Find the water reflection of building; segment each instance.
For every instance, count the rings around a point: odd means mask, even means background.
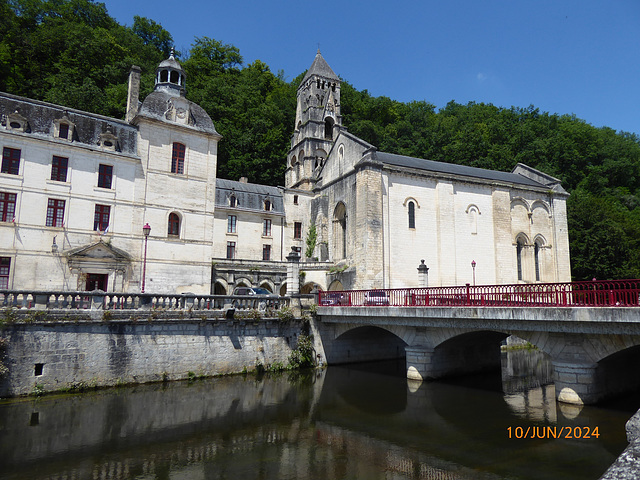
[[[408,393],[405,378],[368,374],[348,369],[331,368],[308,377],[228,377],[187,384],[174,383],[106,391],[86,396],[46,397],[36,401],[0,405],[0,456],[3,460],[0,478],[41,480],[93,478],[103,480],[121,480],[137,478],[187,478],[191,480],[222,478],[255,478],[258,471],[262,478],[391,478],[472,479],[481,471],[484,479],[502,478],[530,470],[542,456],[557,466],[574,457],[578,448],[583,457],[576,469],[605,469],[618,454],[607,451],[599,441],[521,443],[508,438],[504,426],[517,426],[518,420],[498,392],[472,389],[437,383],[425,383],[418,389]],[[608,438],[614,430],[598,419]],[[354,401],[354,391],[360,389],[364,401]],[[379,403],[374,409],[365,406],[366,401]],[[591,419],[580,417],[580,425]]]
[[[557,418],[555,390],[553,383],[553,370],[549,356],[538,350],[525,348],[502,352],[502,382],[505,401],[516,415],[532,421],[543,422],[556,422]]]

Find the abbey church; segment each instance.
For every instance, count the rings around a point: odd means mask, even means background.
[[[95,290],[122,292],[230,294],[239,286],[263,287],[275,293],[285,294],[287,258],[293,252],[300,256],[301,291],[417,287],[419,265],[428,266],[428,286],[553,282],[571,281],[566,206],[567,193],[556,179],[520,163],[509,173],[388,154],[349,133],[341,121],[340,80],[319,52],[298,88],[296,116],[283,186],[275,187],[217,178],[217,147],[222,138],[205,110],[185,98],[186,75],[173,55],[157,67],[155,91],[139,101],[140,70],[135,66],[130,71],[128,106],[124,121],[0,92],[0,144],[3,156],[0,177],[0,289]],[[316,241],[307,242],[315,231]]]

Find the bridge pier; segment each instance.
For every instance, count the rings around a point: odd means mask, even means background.
[[[604,395],[597,376],[597,369],[598,365],[593,363],[575,363],[552,360],[552,364],[554,369],[554,379],[556,395],[557,400],[561,402],[578,405],[591,404],[598,402]]]
[[[430,347],[418,345],[405,347],[407,371],[407,379],[414,380],[423,381],[424,379],[433,377],[433,366],[432,364],[434,349]]]

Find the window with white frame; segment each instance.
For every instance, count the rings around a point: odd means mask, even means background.
[[[237,233],[236,229],[237,227],[237,216],[235,215],[228,215],[227,229],[227,233]]]
[[[12,222],[15,218],[16,197],[15,193],[4,192],[0,192],[0,221],[5,222]]]
[[[270,219],[263,219],[263,236],[267,237],[271,236],[272,220]]]
[[[8,289],[9,285],[9,280],[11,261],[11,257],[0,257],[0,289]]]
[[[53,199],[48,199],[47,211],[46,216],[46,226],[53,227],[64,227],[64,218],[65,200]]]
[[[3,150],[2,163],[0,172],[15,175],[19,175],[20,160],[21,152],[22,150],[8,147],[4,147]]]

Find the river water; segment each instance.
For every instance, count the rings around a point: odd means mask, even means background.
[[[82,394],[11,400],[0,403],[0,480],[47,479],[65,480],[86,479],[196,480],[233,479],[598,479],[626,446],[624,424],[640,405],[577,408],[556,403],[548,361],[540,352],[522,350],[503,354],[502,372],[443,382],[410,383],[406,379],[404,361],[327,368],[323,370],[266,375],[260,378],[250,375],[112,389]],[[528,431],[538,438],[522,438]]]

